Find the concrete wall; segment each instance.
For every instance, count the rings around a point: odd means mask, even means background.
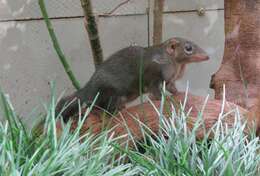
[[[18,113],[28,118],[28,115],[37,104],[40,112],[42,109],[41,103],[47,101],[50,95],[50,81],[55,80],[58,96],[62,91],[66,90],[65,94],[69,94],[74,90],[58,59],[54,50],[44,23],[36,0],[0,0],[0,84],[4,91],[8,93],[14,106]],[[165,40],[170,37],[175,36],[182,36],[190,39],[198,43],[210,54],[211,60],[207,62],[199,64],[194,64],[188,67],[183,79],[179,81],[177,87],[183,90],[186,86],[186,81],[189,80],[191,92],[200,95],[212,94],[209,85],[210,76],[216,71],[220,64],[223,53],[224,43],[224,21],[223,0],[165,0],[164,14],[163,39]],[[131,0],[116,10],[112,16],[105,15],[125,0],[92,0],[94,6],[95,14],[99,16],[97,21],[100,33],[101,41],[105,57],[119,49],[134,44],[147,46],[149,40],[152,41],[152,22],[153,0]],[[82,15],[82,11],[79,0],[45,0],[56,33],[62,48],[70,63],[74,72],[82,85],[87,82],[94,70],[90,47],[87,35],[83,25]],[[196,10],[202,7],[207,10],[204,16],[199,16]]]

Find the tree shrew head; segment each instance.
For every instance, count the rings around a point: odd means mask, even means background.
[[[209,59],[209,57],[205,51],[196,44],[186,39],[177,37],[175,37],[166,41],[166,50],[167,54],[171,57],[171,59],[177,62],[182,63],[200,62],[205,61]]]

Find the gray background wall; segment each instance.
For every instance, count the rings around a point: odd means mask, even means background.
[[[57,94],[60,95],[63,90],[67,95],[75,90],[74,89],[63,69],[53,48],[45,25],[42,19],[37,0],[0,0],[0,84],[3,89],[9,96],[18,114],[27,117],[34,107],[38,106],[37,112],[42,111],[41,102],[47,102],[50,95],[50,81],[56,80]],[[201,95],[214,94],[209,88],[210,77],[218,68],[222,58],[224,46],[224,0],[165,0],[163,34],[163,39],[165,40],[173,36],[180,36],[188,38],[196,42],[209,53],[211,60],[204,63],[190,65],[185,72],[184,78],[177,83],[177,87],[181,90],[185,89],[187,80],[189,80],[190,90],[193,94]],[[105,57],[107,57],[118,49],[134,44],[148,46],[148,38],[152,41],[152,25],[153,0],[131,0],[116,10],[112,16],[105,15],[125,0],[92,0],[95,14],[98,16],[97,20],[100,33],[101,42]],[[45,0],[56,33],[62,48],[70,63],[74,72],[82,85],[87,82],[94,70],[93,62],[87,34],[83,25],[82,10],[80,4],[80,0]],[[204,16],[199,16],[196,10],[200,8],[205,8],[206,12]]]

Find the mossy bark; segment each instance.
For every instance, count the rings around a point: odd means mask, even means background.
[[[100,41],[100,39],[97,26],[95,17],[93,13],[92,5],[91,0],[81,0],[81,5],[83,9],[85,20],[85,27],[88,33],[90,44],[91,46],[94,63],[96,67],[102,63],[103,61],[103,53]]]

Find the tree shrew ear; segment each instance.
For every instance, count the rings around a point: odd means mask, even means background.
[[[176,47],[180,44],[180,41],[176,40],[178,39],[173,38],[171,39],[170,39],[167,47],[166,50],[169,55],[174,55]]]
[[[173,38],[169,40],[168,41],[166,46],[166,50],[165,54],[163,54],[164,56],[167,52],[168,55],[173,56],[175,55],[175,50],[178,45],[179,47],[180,41],[176,40],[178,39]],[[167,57],[169,56],[162,57],[162,55],[161,54],[160,54],[153,55],[153,59],[152,57],[153,62],[157,63],[158,64],[171,64],[171,62],[170,58]]]

